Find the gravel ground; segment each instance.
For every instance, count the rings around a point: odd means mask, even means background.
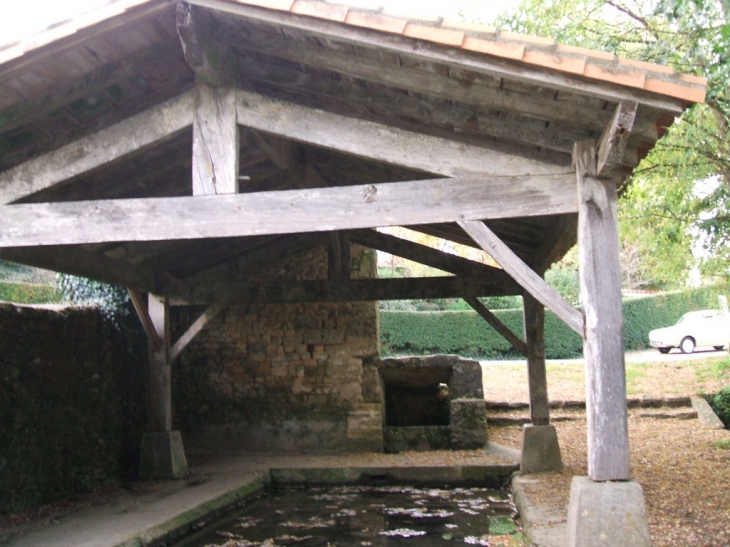
[[[646,416],[645,409],[629,410],[629,428],[632,474],[644,491],[650,528],[654,547],[730,547],[730,447],[723,449],[712,443],[730,444],[730,431],[708,429],[696,420],[678,419],[659,419]],[[702,392],[710,393],[730,383],[730,367],[721,373],[719,363],[726,362],[727,354],[715,353],[678,361],[645,364],[627,358],[627,374],[630,397],[662,397],[687,396]],[[555,422],[565,467],[562,471],[543,474],[545,479],[536,495],[539,502],[563,511],[568,502],[570,485],[573,475],[586,475],[586,422],[580,411],[572,411],[573,420]],[[524,365],[488,365],[484,366],[486,399],[510,402],[527,402],[527,395]],[[548,389],[551,400],[585,400],[582,363],[553,363],[548,366]],[[490,427],[490,440],[515,448],[520,448],[522,426]]]

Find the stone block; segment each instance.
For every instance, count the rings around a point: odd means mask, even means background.
[[[574,477],[572,482],[568,510],[568,547],[590,547],[611,546],[650,547],[651,543],[643,493],[640,485],[634,481],[618,482],[594,482],[588,477]]]
[[[410,427],[388,427],[384,428],[384,448],[387,453],[395,453],[407,451],[419,451],[442,450],[449,449],[451,443],[450,434],[450,428],[447,426],[414,426]]]
[[[345,335],[344,330],[326,329],[310,329],[304,332],[304,343],[308,345],[312,344],[317,345],[335,345],[344,343]]]
[[[452,399],[450,402],[450,415],[451,445],[452,449],[470,449],[483,448],[488,440],[488,435],[484,399]]]
[[[523,438],[520,473],[525,474],[536,473],[561,469],[563,468],[558,438],[554,425],[543,425],[539,426],[528,424],[523,427]]]
[[[182,478],[188,475],[188,468],[181,435],[179,431],[162,431],[158,432],[145,432],[142,437],[140,460],[140,477],[144,479],[175,479]]]
[[[482,368],[478,361],[461,359],[453,367],[450,385],[450,395],[452,399],[469,398],[475,398],[484,399],[483,389]]]

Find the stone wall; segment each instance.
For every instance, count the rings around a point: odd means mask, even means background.
[[[79,492],[87,491],[105,482],[131,479],[137,475],[139,440],[145,419],[146,343],[134,317],[120,333],[94,308],[45,308],[0,304],[0,512],[21,510]]]
[[[376,302],[243,305],[230,306],[209,323],[173,366],[173,402],[177,425],[182,431],[188,452],[198,449],[289,450],[333,451],[363,449],[382,450],[382,433],[379,439],[360,435],[361,423],[370,419],[371,408],[363,405],[362,380],[364,360],[378,355],[378,308]],[[256,279],[325,279],[327,274],[327,257],[325,247],[291,260],[284,265],[264,273]],[[373,251],[354,247],[351,268],[352,277],[373,276],[376,270]],[[184,324],[194,318],[194,314],[181,320]]]

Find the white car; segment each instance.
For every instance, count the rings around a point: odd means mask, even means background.
[[[684,353],[692,353],[696,347],[713,347],[719,351],[730,342],[730,314],[721,312],[717,310],[701,310],[685,313],[674,326],[653,330],[649,334],[650,345],[656,348],[662,353],[668,353],[672,348],[677,347]]]

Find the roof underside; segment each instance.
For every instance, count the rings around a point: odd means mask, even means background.
[[[235,66],[235,87],[250,94],[392,128],[527,159],[556,171],[571,172],[574,142],[599,139],[621,101],[638,102],[634,126],[615,176],[622,180],[648,151],[687,102],[687,97],[660,95],[636,85],[621,85],[565,71],[450,46],[371,28],[262,8],[235,2],[205,0],[195,13],[210,31],[216,48],[226,52],[226,64]],[[11,58],[0,66],[0,176],[23,164],[159,105],[194,88],[196,76],[186,60],[176,24],[176,4],[152,1],[13,58],[9,50],[0,50],[0,59]],[[260,268],[298,252],[331,243],[331,234],[302,233],[155,241],[106,241],[75,245],[49,245],[0,249],[0,257],[131,285],[135,269],[184,280],[196,279],[222,268],[241,270]],[[434,157],[433,169],[415,162],[399,161],[326,144],[325,140],[248,127],[240,117],[239,193],[376,184],[450,177],[439,166],[440,157]],[[19,204],[192,196],[192,127],[186,127],[104,164],[10,201]],[[575,242],[575,215],[533,212],[529,216],[484,220],[525,263],[542,272]],[[410,225],[414,229],[472,246],[476,245],[454,222]],[[345,8],[317,2],[296,2],[310,11]],[[484,30],[461,31],[461,38],[485,39]],[[552,61],[570,64],[576,55],[557,56],[552,45]],[[352,233],[352,240],[367,244],[369,235]],[[639,68],[613,73],[616,79]],[[519,292],[504,286],[493,293]],[[697,90],[682,80],[686,94]],[[127,274],[110,274],[118,264]],[[351,11],[361,17],[384,15]],[[523,44],[523,57],[532,51]]]

